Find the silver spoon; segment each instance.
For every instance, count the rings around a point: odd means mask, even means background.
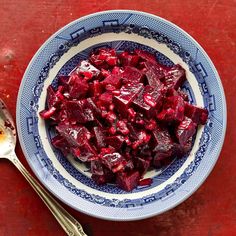
[[[30,175],[30,174],[21,163],[15,153],[16,137],[16,131],[13,119],[6,106],[0,98],[0,159],[5,158],[11,161],[18,169],[38,194],[43,201],[55,217],[56,219],[67,234],[72,236],[86,236],[82,228],[81,224],[62,207],[45,189],[41,186],[37,180]]]

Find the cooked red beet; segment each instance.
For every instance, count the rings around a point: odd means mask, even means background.
[[[134,160],[135,166],[139,171],[141,177],[142,176],[147,172],[147,171],[150,166],[151,161],[148,159],[137,158]]]
[[[81,143],[78,148],[72,148],[72,154],[80,160],[80,161],[84,162],[93,161],[91,160],[96,160],[98,159],[97,152],[96,148],[87,141],[83,141],[83,142],[82,146]]]
[[[133,53],[132,54],[126,51],[124,52],[122,52],[119,56],[120,61],[123,67],[124,66],[134,66],[134,67],[138,65],[139,60],[139,56]]]
[[[146,179],[142,179],[140,180],[138,185],[141,186],[148,186],[152,184],[153,180],[150,178],[144,178]]]
[[[60,97],[56,96],[56,93],[51,85],[49,85],[47,89],[47,105],[49,109],[56,106],[60,101]]]
[[[157,117],[160,121],[167,122],[173,122],[173,121],[177,122],[181,122],[184,118],[184,101],[182,97],[180,96],[170,96],[172,97],[167,97],[164,102],[163,110],[159,113]]]
[[[126,84],[127,83],[137,83],[142,82],[143,78],[143,73],[141,71],[134,67],[128,66],[126,66],[122,74],[122,83]]]
[[[104,90],[102,85],[98,80],[94,80],[90,85],[89,83],[89,88],[88,92],[90,97],[96,97],[100,95],[102,93],[103,93]]]
[[[154,162],[154,166],[156,166],[155,162],[172,156],[174,145],[174,143],[170,134],[167,128],[162,128],[158,126],[155,130],[152,131],[152,139],[151,144],[152,142],[153,152],[155,153]]]
[[[85,127],[81,126],[65,124],[59,123],[57,127],[56,128],[60,135],[66,139],[70,146],[75,147],[79,147],[85,143],[86,142],[88,142],[91,136],[90,132]]]
[[[38,112],[43,119],[51,120],[58,134],[51,140],[54,147],[59,149],[66,157],[69,153],[90,166],[92,178],[97,184],[115,183],[125,191],[130,191],[138,186],[147,186],[152,183],[152,179],[141,179],[150,168],[161,168],[169,164],[177,157],[179,158],[188,154],[191,149],[195,133],[198,125],[207,123],[208,111],[188,103],[188,95],[180,88],[186,79],[185,71],[179,64],[171,67],[162,66],[153,54],[140,50],[132,52],[127,51],[117,54],[114,49],[106,48],[101,48],[91,54],[88,60],[81,61],[77,67],[67,76],[59,76],[57,89],[51,86],[47,87],[47,102],[45,110]]]
[[[95,161],[91,161],[91,168],[92,178],[97,184],[101,185],[107,183],[111,183],[115,181],[115,174],[101,163],[100,161],[96,160]]]
[[[167,88],[174,88],[176,90],[183,84],[186,79],[185,71],[179,64],[175,65],[166,72],[165,75],[164,84],[165,84]]]
[[[121,77],[119,75],[111,74],[112,75],[108,75],[102,82],[102,83],[105,87],[107,85],[111,85],[113,86],[117,89],[120,88],[121,84]]]
[[[140,176],[139,172],[137,171],[133,171],[129,173],[123,172],[119,172],[117,175],[116,182],[120,188],[124,189],[126,191],[130,191],[136,187],[137,187],[139,182]]]
[[[99,70],[90,63],[88,61],[84,60],[83,62],[82,60],[76,69],[76,73],[80,75],[83,75],[86,79],[87,80],[92,80],[90,79],[94,78],[99,75],[100,71],[101,70]]]
[[[196,126],[197,126],[190,118],[186,117],[185,117],[183,121],[182,120],[176,129],[175,132],[177,138],[179,142],[182,146],[185,145],[189,138],[193,136],[195,134],[196,130]]]
[[[113,147],[118,151],[120,150],[125,141],[124,137],[121,135],[117,135],[115,136],[110,136],[105,138],[105,141],[108,145]]]
[[[83,124],[90,121],[94,121],[95,119],[93,111],[90,109],[85,107],[85,101],[83,100],[73,100],[71,101],[67,101],[65,104],[66,110],[68,117],[69,121],[73,123],[77,122]]]
[[[162,85],[161,80],[165,79],[164,78],[164,69],[159,65],[155,63],[155,64],[149,61],[147,61],[144,63],[146,70],[146,72],[145,72],[148,82],[149,85],[152,86],[159,88]]]
[[[120,95],[116,96],[113,97],[113,101],[116,108],[120,113],[126,116],[127,114],[128,109],[133,101],[138,95],[144,87],[142,83],[130,84],[128,82],[128,84],[121,87],[120,91]]]
[[[94,136],[96,141],[96,145],[99,149],[106,146],[105,140],[106,134],[106,133],[101,127],[95,126],[97,127],[93,127]]]
[[[163,95],[160,89],[147,85],[133,102],[134,106],[138,111],[142,113],[148,118],[150,118],[154,116],[157,112],[161,105],[162,105]]]
[[[63,155],[67,156],[70,152],[70,147],[66,139],[60,135],[56,135],[58,136],[53,137],[51,141],[52,145],[56,148],[60,149],[60,150],[63,154]]]
[[[202,124],[202,125],[206,124],[206,122],[208,118],[208,110],[192,105],[186,102],[185,103],[184,110],[185,108],[184,112],[186,116],[192,119],[192,121],[196,123],[197,124]]]
[[[119,171],[123,170],[126,164],[126,162],[125,158],[118,153],[116,152],[110,154],[106,154],[101,157],[101,161],[104,165],[115,173]]]
[[[75,99],[80,99],[85,97],[89,89],[89,86],[85,80],[82,80],[82,78],[74,75],[74,77],[76,78],[69,82],[69,94],[70,98]]]

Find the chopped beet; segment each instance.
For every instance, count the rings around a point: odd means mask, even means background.
[[[83,75],[88,80],[90,80],[95,77],[99,75],[100,71],[101,70],[99,70],[90,63],[88,61],[84,60],[85,61],[81,61],[81,62],[76,69],[76,73],[80,75]]]
[[[175,132],[177,138],[179,142],[182,146],[185,145],[189,138],[193,136],[195,134],[196,130],[196,125],[190,118],[186,117],[185,117],[183,121],[182,120],[176,129]]]
[[[151,61],[147,61],[144,63],[146,70],[146,72],[145,72],[148,82],[149,85],[152,86],[159,88],[162,84],[161,82],[164,78],[164,71],[162,67],[155,63],[156,64],[149,62]]]
[[[113,101],[116,108],[121,114],[125,115],[126,114],[127,116],[127,111],[133,101],[138,95],[144,87],[142,83],[130,84],[129,83],[121,87],[120,91],[120,95],[116,96],[114,96]]]
[[[101,157],[101,161],[104,165],[115,173],[116,172],[123,170],[125,166],[126,162],[125,158],[118,153],[116,152],[110,154],[106,154]]]
[[[108,107],[111,103],[112,105],[112,100],[113,98],[112,93],[108,92],[104,92],[106,93],[102,93],[99,97],[99,101],[101,106]]]
[[[153,63],[157,63],[156,58],[154,55],[148,52],[142,50],[136,49],[135,52],[142,60],[151,62]]]
[[[129,83],[137,83],[142,82],[143,77],[143,73],[141,71],[134,67],[128,66],[126,66],[122,74],[122,81],[124,84]]]
[[[106,135],[103,129],[102,128],[97,126],[98,127],[94,127],[93,129],[94,133],[94,136],[96,140],[96,146],[99,148],[105,147],[106,146],[105,139]]]
[[[97,155],[97,151],[94,146],[89,143],[87,142],[89,141],[83,141],[83,144],[78,146],[80,147],[78,148],[74,149],[73,147],[72,152],[80,161],[85,162],[90,161],[98,159]]]
[[[208,118],[208,110],[189,104],[188,96],[181,87],[186,79],[185,70],[179,65],[168,67],[161,65],[156,59],[155,55],[139,49],[132,52],[128,51],[117,53],[113,48],[100,48],[90,54],[88,60],[82,60],[77,67],[67,75],[58,76],[58,87],[50,85],[47,89],[47,98],[46,107],[39,113],[40,117],[50,123],[57,133],[51,141],[53,146],[62,152],[64,156],[71,154],[78,160],[90,168],[93,180],[99,185],[109,183],[115,183],[123,190],[130,191],[139,186],[148,186],[152,183],[152,179],[145,179],[145,173],[153,168],[161,168],[169,164],[175,159],[188,155],[191,150],[197,129],[197,125],[206,123]]]
[[[39,112],[39,114],[43,119],[47,119],[51,118],[56,111],[56,108],[54,107],[52,107],[48,110],[43,110]]]
[[[181,122],[184,118],[184,101],[182,97],[180,96],[170,96],[172,97],[167,97],[164,102],[163,109],[158,115],[157,118],[162,121],[165,122],[174,122],[172,121]]]
[[[141,186],[150,186],[152,184],[153,180],[150,178],[144,178],[146,179],[142,179],[140,180],[138,185]]]
[[[185,115],[190,118],[193,119],[191,120],[197,124],[202,124],[202,125],[206,124],[208,117],[208,110],[203,108],[198,107],[190,104],[186,102],[185,101],[184,111]]]
[[[75,101],[73,100],[71,101],[67,101],[65,105],[66,105],[66,109],[69,121],[73,123],[76,122],[83,124],[90,121],[94,121],[95,119],[93,111],[89,108],[85,107],[85,101],[83,100],[79,100]]]
[[[89,89],[89,86],[86,81],[81,79],[81,78],[77,76],[73,81],[69,82],[70,83],[69,90],[69,96],[73,99],[80,99],[85,97]]]
[[[59,123],[57,127],[56,128],[60,135],[66,139],[70,146],[71,145],[73,147],[79,147],[89,140],[91,136],[90,132],[84,127],[82,126],[71,125],[67,124]]]
[[[68,143],[66,139],[60,135],[56,135],[58,136],[53,137],[51,141],[52,145],[56,148],[60,149],[60,150],[63,154],[63,155],[67,156],[70,152],[70,148]]]
[[[147,85],[142,92],[138,95],[133,102],[135,108],[140,112],[146,115],[147,118],[150,118],[154,116],[162,104],[163,95],[160,89]]]
[[[116,182],[120,188],[126,191],[130,191],[134,189],[134,188],[138,186],[139,181],[140,177],[140,175],[138,171],[133,171],[129,173],[123,172],[119,172],[117,175]]]
[[[113,147],[118,151],[119,151],[124,143],[125,140],[123,136],[121,135],[118,135],[114,136],[110,136],[105,138],[105,142],[109,145]]]
[[[56,93],[51,85],[49,85],[47,89],[47,105],[49,109],[56,106],[60,101],[60,97],[56,96]]]
[[[138,170],[140,174],[140,176],[143,176],[147,171],[150,166],[151,161],[148,159],[136,158],[134,162],[135,164],[135,166]]]
[[[174,88],[176,90],[183,84],[186,79],[185,71],[179,64],[175,65],[166,72],[165,75],[164,84],[165,84],[167,88]]]
[[[103,87],[101,83],[97,80],[94,80],[90,85],[89,83],[89,88],[88,92],[90,97],[96,97],[100,95],[102,92],[103,94]]]
[[[117,89],[118,88],[120,88],[121,84],[121,79],[119,75],[111,74],[112,75],[108,75],[102,82],[102,83],[105,87],[107,85],[111,85],[113,86]]]
[[[123,67],[124,66],[134,66],[134,67],[138,65],[139,60],[139,56],[133,53],[132,54],[126,51],[124,52],[122,52],[119,56],[120,61]]]

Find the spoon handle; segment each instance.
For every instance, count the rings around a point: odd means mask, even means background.
[[[19,160],[15,153],[12,153],[10,158],[9,159],[18,169],[23,175],[44,202],[55,217],[56,219],[67,234],[71,236],[87,236],[84,232],[80,223],[72,216],[54,199],[39,183],[25,168]]]

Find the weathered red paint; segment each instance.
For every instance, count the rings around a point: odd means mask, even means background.
[[[235,102],[236,84],[236,4],[234,0],[221,1],[213,0],[206,1],[202,0],[197,1],[171,0],[167,1],[155,0],[144,1],[130,0],[83,1],[49,0],[0,0],[0,96],[7,104],[15,119],[16,98],[21,79],[29,61],[40,46],[50,35],[64,25],[84,15],[98,11],[112,9],[132,9],[146,11],[163,17],[175,23],[191,34],[205,49],[213,61],[221,77],[226,94],[228,109],[228,127],[225,142],[219,160],[210,176],[195,194],[174,209],[161,215],[146,220],[135,222],[113,222],[105,221],[86,216],[65,206],[84,226],[89,235],[102,236],[147,236],[151,235],[166,236],[198,235],[221,236],[231,236],[236,235],[236,176],[235,172],[236,166],[236,130],[235,126],[236,116]],[[0,160],[0,236],[7,236],[66,235],[51,214],[21,175],[8,161]],[[25,166],[29,169],[18,143],[16,151]]]

